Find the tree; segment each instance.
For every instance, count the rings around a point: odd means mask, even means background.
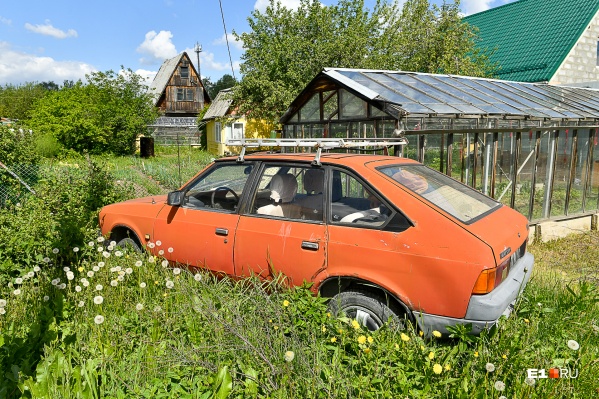
[[[73,85],[66,85],[60,90],[51,92],[37,103],[26,123],[40,135],[50,134],[64,147],[81,152],[98,153],[129,154],[135,152],[135,140],[138,135],[146,132],[146,126],[157,118],[157,112],[141,76],[128,69],[116,73],[112,71],[104,72],[95,72],[86,76],[87,83],[78,82]]]
[[[459,13],[459,1],[439,7],[430,5],[428,0],[408,0],[400,11],[396,2],[376,0],[372,10],[366,8],[363,0],[339,0],[338,5],[324,6],[317,0],[301,0],[299,8],[295,11],[285,8],[276,0],[272,0],[264,13],[255,10],[248,19],[250,32],[234,35],[244,43],[245,52],[242,58],[241,71],[243,78],[234,91],[234,101],[241,111],[255,118],[278,119],[301,90],[325,67],[335,67],[402,70],[424,72],[463,74],[473,76],[489,76],[493,70],[486,54],[477,51],[475,47],[476,34],[472,28],[461,21]]]
[[[43,84],[31,83],[24,83],[26,84],[16,86],[12,85],[5,85],[4,87],[0,87],[0,116],[16,120],[26,119],[29,113],[36,101],[43,97],[49,92]]]

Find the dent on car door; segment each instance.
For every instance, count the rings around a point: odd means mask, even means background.
[[[243,164],[233,163],[217,163],[183,189],[183,197],[181,206],[166,205],[158,215],[154,228],[154,241],[160,241],[162,247],[165,251],[164,256],[171,261],[192,266],[204,267],[216,272],[233,274],[233,250],[235,231],[239,218],[238,208],[254,165],[247,163]],[[173,248],[172,252],[168,252],[167,248]]]
[[[264,164],[254,189],[249,199],[247,208],[240,218],[235,239],[235,264],[236,274],[244,276],[258,275],[264,278],[272,277],[274,273],[281,272],[296,285],[312,280],[313,276],[326,267],[326,227],[323,220],[324,198],[324,170],[304,164],[273,164]]]

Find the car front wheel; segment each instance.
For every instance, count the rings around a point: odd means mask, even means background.
[[[141,248],[137,241],[129,237],[124,237],[126,238],[123,238],[117,242],[117,246],[120,247],[124,249],[130,248],[134,250],[135,252],[139,253],[141,252]]]
[[[329,308],[332,314],[338,316],[344,316],[357,321],[363,326],[372,331],[379,329],[388,321],[392,324],[400,327],[404,326],[404,314],[390,299],[378,294],[363,290],[352,289],[335,295],[329,302]]]

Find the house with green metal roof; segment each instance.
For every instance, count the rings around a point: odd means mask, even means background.
[[[498,79],[527,82],[541,82],[599,88],[599,0],[519,0],[499,7],[465,17],[463,20],[479,29],[480,42],[477,44],[480,48],[496,50],[490,60],[498,62],[500,69],[496,74]]]

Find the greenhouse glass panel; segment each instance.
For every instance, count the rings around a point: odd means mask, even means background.
[[[300,110],[300,119],[302,122],[311,121],[320,121],[320,106],[319,93],[315,93],[306,103]]]
[[[589,129],[578,129],[577,134],[575,168],[573,179],[570,189],[570,195],[568,207],[568,215],[575,215],[583,212],[583,200],[584,184],[587,173],[586,163],[589,146]]]
[[[553,184],[553,189],[551,203],[551,216],[560,216],[565,214],[565,202],[567,186],[567,183],[569,179],[570,167],[571,149],[572,139],[568,129],[564,130],[559,130],[557,139],[558,143],[555,164],[555,170]]]
[[[367,118],[367,103],[363,100],[357,97],[346,90],[340,89],[339,91],[340,115],[340,119],[346,119]]]

